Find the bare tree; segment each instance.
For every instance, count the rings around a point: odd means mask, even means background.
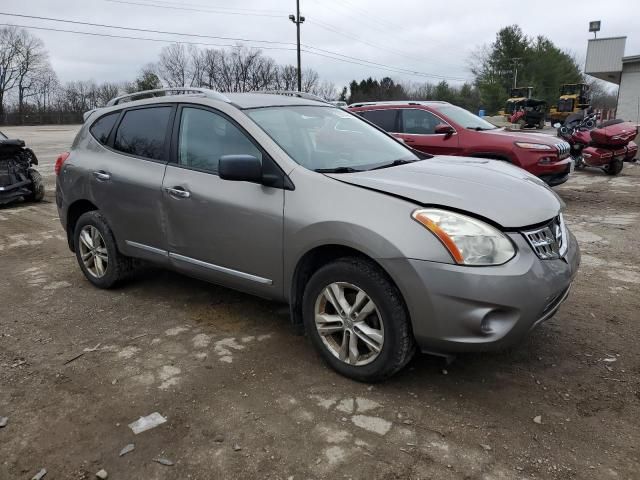
[[[308,68],[302,71],[302,91],[307,92],[311,92],[317,84],[319,79],[318,73],[314,69]]]
[[[175,43],[163,48],[160,54],[160,58],[158,64],[158,71],[159,75],[166,85],[170,87],[176,87],[187,86],[187,81],[189,76],[190,64],[190,60],[184,45]]]
[[[49,68],[48,57],[47,53],[41,40],[33,36],[27,30],[19,30],[17,38],[17,77],[16,84],[18,91],[18,111],[21,117],[23,113],[26,99],[37,94],[36,88],[38,84],[38,78],[42,73]]]
[[[310,89],[310,93],[311,93],[329,101],[336,100],[338,97],[338,92],[334,83],[327,81],[322,81]]]
[[[4,114],[5,108],[5,102],[7,93],[16,85],[18,79],[19,51],[19,37],[20,30],[14,26],[0,28],[0,115]]]

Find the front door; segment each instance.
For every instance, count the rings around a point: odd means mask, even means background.
[[[416,108],[401,109],[400,122],[400,133],[398,136],[404,140],[406,144],[415,149],[427,153],[437,155],[455,155],[458,151],[458,135],[455,133],[451,135],[439,134],[435,132],[436,126],[441,124],[448,125],[445,121],[428,111]]]
[[[282,249],[284,190],[252,183],[223,180],[218,176],[218,160],[222,155],[247,154],[261,158],[263,163],[272,161],[236,123],[220,112],[203,107],[193,106],[181,106],[177,114],[174,129],[175,159],[167,167],[163,184],[163,209],[166,219],[170,262],[178,269],[213,282],[268,297],[276,297],[282,295]]]

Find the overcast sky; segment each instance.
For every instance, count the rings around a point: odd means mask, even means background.
[[[302,27],[302,43],[323,50],[392,67],[446,77],[453,81],[471,77],[468,67],[471,56],[480,45],[492,42],[499,28],[518,23],[528,36],[545,35],[562,48],[571,51],[583,64],[588,40],[588,21],[602,20],[600,37],[628,35],[625,55],[640,55],[640,32],[637,27],[640,5],[636,0],[582,0],[578,2],[541,1],[397,0],[301,0],[301,14],[307,18]],[[247,46],[265,46],[263,52],[281,63],[295,64],[295,26],[286,17],[295,11],[295,0],[248,0],[231,2],[222,0],[128,0],[124,3],[105,0],[0,0],[0,12],[166,31],[248,39]],[[99,37],[32,29],[32,33],[44,41],[54,68],[62,81],[86,79],[120,81],[133,79],[143,64],[156,61],[164,43],[160,42]],[[303,52],[303,67],[313,67],[322,77],[340,86],[355,78],[390,76],[401,81],[425,81],[429,78],[349,63]],[[181,40],[215,44],[229,44],[233,41],[204,38],[192,38],[69,24],[1,15],[2,23],[168,40]],[[270,41],[284,43],[260,43],[256,40]]]

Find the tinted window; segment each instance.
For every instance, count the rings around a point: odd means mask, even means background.
[[[157,160],[162,160],[164,157],[164,149],[167,127],[172,107],[157,107],[132,110],[125,112],[124,116],[117,130],[114,144],[114,148],[123,152],[146,158]]]
[[[245,154],[254,156],[261,159],[262,155],[258,149],[239,128],[222,116],[206,110],[194,108],[183,108],[182,113],[179,140],[178,161],[180,165],[203,170],[217,174],[219,158],[224,155]]]
[[[376,110],[357,112],[361,116],[388,132],[397,132],[397,110],[386,109],[388,110]]]
[[[91,126],[90,131],[93,136],[102,144],[106,144],[112,129],[116,122],[121,111],[117,111],[106,115],[100,118]]]
[[[404,109],[402,112],[402,133],[411,134],[435,134],[435,127],[439,124],[444,123],[440,119],[428,111],[416,109]]]

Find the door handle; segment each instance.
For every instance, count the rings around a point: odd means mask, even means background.
[[[171,195],[176,197],[183,198],[189,198],[191,195],[191,193],[183,188],[184,187],[165,187],[165,191]]]
[[[404,138],[405,143],[415,143],[415,139],[411,138]]]
[[[110,174],[102,170],[98,171],[94,171],[93,174],[96,179],[100,181],[106,181],[110,180],[111,176]]]

